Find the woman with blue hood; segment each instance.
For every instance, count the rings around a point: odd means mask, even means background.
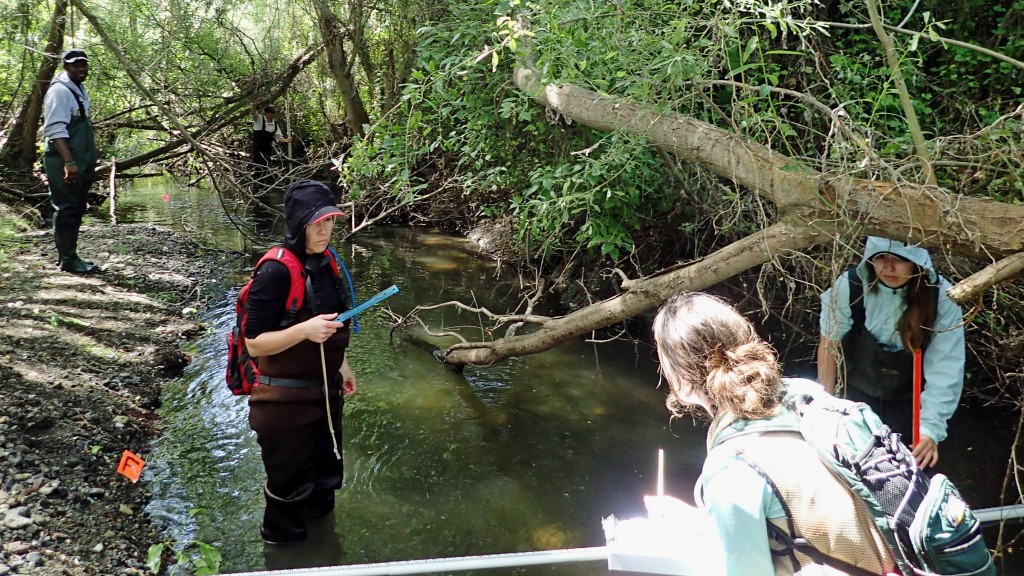
[[[834,394],[838,379],[845,383],[845,398],[869,404],[882,420],[909,442],[913,435],[913,350],[922,350],[923,391],[921,395],[919,434],[913,453],[920,467],[930,467],[937,463],[939,457],[938,444],[947,437],[947,423],[959,404],[964,379],[965,347],[962,309],[946,295],[951,284],[935,271],[928,251],[921,247],[879,237],[868,237],[862,262],[839,277],[830,289],[821,295],[820,338],[817,355],[819,383]]]
[[[302,265],[307,294],[297,311],[289,311],[287,305],[292,275],[282,261],[266,260],[257,270],[246,301],[244,330],[245,344],[251,356],[258,359],[261,383],[251,389],[249,425],[256,432],[267,477],[264,492],[266,505],[260,534],[267,543],[292,543],[306,539],[306,518],[328,514],[334,509],[334,493],[343,483],[343,464],[340,452],[344,395],[355,392],[356,382],[345,353],[349,340],[349,321],[335,322],[337,315],[350,307],[328,247],[336,217],[345,215],[336,206],[331,188],[320,182],[308,180],[291,185],[285,193],[286,236],[280,249],[292,253]]]

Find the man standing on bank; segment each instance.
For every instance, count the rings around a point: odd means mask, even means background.
[[[101,270],[91,262],[82,260],[77,253],[79,231],[87,205],[88,192],[94,180],[98,153],[89,114],[90,99],[83,83],[88,74],[88,57],[82,49],[70,49],[61,55],[64,71],[54,77],[44,99],[44,115],[43,134],[46,141],[44,156],[44,167],[47,178],[51,204],[54,208],[53,221],[54,240],[58,254],[58,264],[62,270],[77,274],[97,274]]]
[[[274,154],[273,144],[275,140],[280,143],[291,143],[291,137],[285,137],[280,128],[275,121],[276,109],[272,106],[267,106],[262,114],[258,114],[254,103],[251,109],[253,119],[252,130],[252,161],[254,165],[254,180],[258,183],[262,183],[267,176],[269,163]]]

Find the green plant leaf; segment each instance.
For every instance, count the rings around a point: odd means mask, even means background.
[[[149,547],[146,561],[146,565],[152,574],[158,574],[160,570],[162,562],[162,555],[164,548],[164,543],[157,543],[159,544],[154,544]]]

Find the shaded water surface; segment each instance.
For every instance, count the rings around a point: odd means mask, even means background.
[[[400,334],[390,335],[387,318],[379,307],[361,315],[362,331],[351,339],[350,360],[359,380],[359,392],[346,402],[344,424],[345,483],[333,514],[311,523],[309,542],[291,547],[265,547],[257,532],[261,520],[263,472],[255,439],[248,427],[246,399],[231,397],[224,384],[224,335],[233,321],[230,294],[224,294],[223,306],[206,314],[209,333],[199,341],[185,376],[165,389],[161,414],[165,431],[149,452],[144,480],[154,496],[148,511],[166,530],[167,538],[180,542],[198,540],[215,546],[224,556],[223,572],[377,562],[604,545],[600,519],[610,514],[625,517],[643,514],[642,494],[654,492],[657,448],[666,448],[666,491],[688,499],[705,453],[703,427],[686,420],[669,423],[650,345],[641,343],[588,344],[582,341],[539,354],[457,374]],[[513,308],[521,297],[517,281],[489,261],[472,256],[464,239],[419,230],[378,228],[339,248],[355,279],[360,301],[394,282],[402,290],[386,303],[400,314],[418,305],[458,299],[497,311]],[[162,202],[163,187],[157,185],[132,189],[122,201],[123,219],[142,219],[162,224],[207,229],[221,246],[244,246],[228,224],[219,202],[207,192],[173,190],[171,202]],[[600,562],[487,571],[493,574],[591,574],[608,572]],[[476,314],[450,311],[429,316],[436,327],[476,325]],[[240,286],[250,262],[240,260],[237,270],[226,270]],[[958,452],[982,451],[977,438],[959,444]]]
[[[353,336],[349,359],[359,379],[359,392],[346,402],[344,423],[346,479],[334,514],[312,525],[309,543],[285,548],[266,548],[259,537],[263,476],[258,447],[247,423],[246,399],[231,397],[224,384],[224,334],[233,320],[228,293],[222,307],[207,314],[208,334],[199,341],[185,376],[165,390],[161,412],[165,434],[153,444],[144,478],[155,498],[148,511],[167,528],[169,540],[199,540],[216,546],[224,556],[224,571],[345,564],[604,545],[599,520],[610,513],[628,517],[642,512],[642,494],[654,491],[657,447],[669,447],[668,471],[691,482],[703,458],[703,433],[686,423],[669,424],[649,345],[628,343],[593,345],[582,341],[552,351],[457,374],[400,334],[392,337],[384,311],[375,309],[361,316],[361,333]],[[387,302],[396,312],[405,313],[415,306],[457,299],[502,311],[520,301],[519,284],[488,260],[472,256],[464,239],[409,229],[381,228],[339,247],[355,279],[360,300],[393,283],[402,290]],[[175,225],[179,215],[204,218],[206,227],[218,219],[216,202],[201,192],[176,193],[164,204],[160,187],[126,194],[121,207],[163,224]],[[438,327],[477,325],[476,314],[447,312],[428,315]],[[529,572],[592,573],[599,563],[531,568]],[[235,274],[240,285],[249,261],[240,261]],[[231,246],[230,231],[218,240]]]

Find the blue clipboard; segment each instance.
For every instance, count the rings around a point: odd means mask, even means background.
[[[399,292],[397,285],[392,285],[360,304],[346,311],[341,313],[331,321],[341,323],[375,305],[381,302],[391,296]]]

